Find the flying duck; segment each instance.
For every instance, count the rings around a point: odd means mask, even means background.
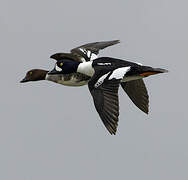
[[[94,104],[97,111],[102,121],[107,129],[110,133],[115,135],[117,130],[118,122],[119,110],[118,91],[120,84],[134,103],[138,107],[144,112],[148,113],[148,96],[146,88],[144,83],[143,78],[153,75],[167,72],[167,70],[159,68],[153,68],[148,66],[144,66],[140,64],[113,58],[107,57],[102,57],[89,61],[85,62],[73,61],[67,58],[58,59],[53,70],[47,73],[50,75],[58,75],[75,73],[79,73],[90,77],[88,84],[89,90],[93,98]]]
[[[120,41],[118,40],[115,40],[111,41],[105,41],[90,43],[82,45],[71,50],[70,53],[57,53],[50,56],[50,58],[57,60],[65,59],[69,59],[73,61],[80,62],[85,62],[90,61],[98,57],[99,51],[110,46],[120,43]],[[65,74],[57,75],[53,75],[53,76],[48,74],[48,71],[40,69],[33,69],[29,71],[26,74],[25,78],[20,81],[22,83],[33,81],[47,80],[64,85],[71,86],[79,86],[86,85],[88,82],[90,78],[86,75],[78,73]]]
[[[48,80],[57,83],[69,86],[79,86],[86,85],[90,79],[91,77],[81,73],[77,72],[66,74],[56,74],[52,75],[48,74],[49,71],[41,69],[33,69],[29,71],[26,74],[25,78],[20,81],[22,83],[33,81]],[[108,41],[96,42],[83,45],[76,48],[72,49],[70,53],[56,53],[49,57],[58,61],[63,59],[67,59],[78,62],[85,62],[90,61],[95,59],[99,53],[99,51],[105,48],[119,43],[121,41],[117,40],[112,40],[114,41]],[[139,109],[148,114],[149,104],[149,98],[146,87],[143,80],[141,79],[137,79],[139,80],[126,82],[121,82],[121,85],[124,90],[132,101]],[[132,89],[136,89],[136,91],[132,91]]]

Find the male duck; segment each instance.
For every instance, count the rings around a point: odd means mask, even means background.
[[[54,69],[47,74],[50,75],[58,75],[76,73],[80,73],[87,76],[91,78],[88,83],[88,86],[94,102],[95,107],[106,128],[111,134],[115,134],[117,130],[119,112],[118,91],[120,83],[124,89],[127,93],[133,102],[142,110],[147,113],[148,111],[148,95],[144,83],[142,79],[151,75],[167,72],[167,70],[159,68],[154,68],[131,62],[113,58],[107,57],[102,57],[92,61],[84,62],[73,61],[68,58],[63,58],[57,61]]]

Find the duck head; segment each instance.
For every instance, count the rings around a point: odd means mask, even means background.
[[[79,64],[81,63],[79,62],[78,62],[71,60],[67,59],[63,59],[58,61],[57,61],[53,70],[48,73],[48,74],[52,75],[53,74],[68,74],[76,72]]]
[[[25,77],[23,77],[25,78],[21,80],[20,83],[23,83],[31,81],[36,81],[45,80],[46,75],[48,72],[48,71],[40,69],[33,69],[27,72]]]

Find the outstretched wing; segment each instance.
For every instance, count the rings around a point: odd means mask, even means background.
[[[105,126],[110,133],[111,134],[115,134],[117,130],[118,122],[119,110],[118,91],[120,81],[114,80],[110,80],[112,81],[108,81],[104,82],[101,86],[96,88],[96,87],[91,85],[91,82],[89,82],[89,89],[93,98],[94,104],[96,109],[99,114],[99,115]]]
[[[139,79],[137,80],[125,82],[122,82],[121,85],[124,90],[135,105],[141,110],[147,114],[148,114],[149,110],[149,98],[147,90],[145,85],[143,79]]]
[[[120,41],[118,40],[115,40],[111,41],[106,41],[90,43],[77,47],[71,50],[71,52],[72,54],[80,56],[84,58],[86,60],[84,61],[89,61],[97,58],[97,56],[99,53],[99,51],[107,47],[120,43]]]
[[[119,68],[113,71],[109,72],[105,74],[102,74],[101,71],[96,71],[96,69],[95,68],[95,73],[94,75],[88,83],[89,89],[93,98],[94,104],[97,111],[99,115],[105,126],[110,133],[115,135],[116,133],[118,124],[119,108],[118,91],[121,80],[125,74],[128,70],[128,67],[122,67],[124,68]]]
[[[109,46],[115,45],[116,44],[120,42],[119,40],[114,40],[112,41],[106,41],[90,43],[77,47],[71,50],[71,53],[57,53],[50,56],[50,58],[54,59],[58,61],[59,60],[65,59],[69,59],[80,62],[90,61],[91,60],[96,59],[99,52],[101,50]]]
[[[56,53],[52,55],[49,57],[58,61],[63,59],[67,59],[80,62],[84,62],[85,61],[82,57],[75,54],[69,53]]]

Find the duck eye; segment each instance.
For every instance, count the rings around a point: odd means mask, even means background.
[[[61,68],[63,66],[63,62],[61,62],[60,64]]]
[[[31,71],[30,70],[29,75],[32,75],[33,72]]]

